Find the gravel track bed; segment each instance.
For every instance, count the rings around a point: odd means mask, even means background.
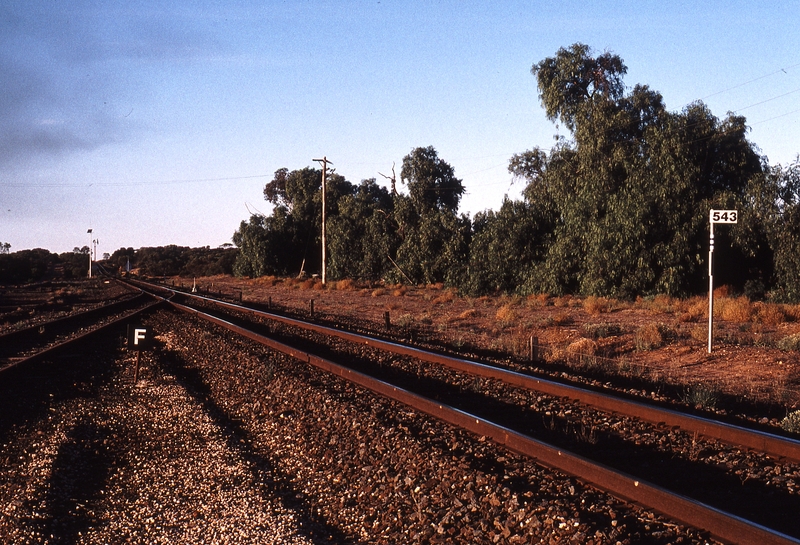
[[[277,485],[296,502],[293,507],[326,527],[334,543],[632,543],[646,538],[651,543],[705,543],[704,534],[676,525],[648,511],[632,508],[571,478],[543,468],[483,440],[430,419],[293,360],[274,355],[261,346],[191,319],[160,312],[153,324],[161,337],[172,372],[221,419],[232,423],[240,443],[248,446],[250,455],[266,461],[274,470]]]
[[[59,373],[38,371],[34,379],[13,386],[0,397],[0,542],[9,543],[526,543],[708,543],[705,534],[671,522],[647,510],[632,507],[567,476],[545,469],[479,438],[437,422],[196,319],[160,310],[146,320],[161,340],[156,352],[143,354],[140,384],[131,385],[132,356],[118,349],[120,338],[110,338],[79,355],[56,361]]]
[[[308,343],[307,349],[409,389],[424,392],[441,401],[458,406],[567,449],[721,508],[793,535],[800,535],[800,525],[795,514],[800,511],[800,464],[781,460],[675,429],[671,429],[616,414],[604,413],[571,401],[509,386],[499,381],[476,377],[434,365],[282,324],[266,322],[273,337],[291,344],[299,338]]]

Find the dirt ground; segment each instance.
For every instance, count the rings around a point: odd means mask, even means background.
[[[231,296],[265,304],[271,302],[274,307],[310,313],[312,304],[316,316],[379,330],[385,328],[387,313],[392,329],[410,331],[461,351],[486,351],[521,359],[529,355],[532,336],[540,358],[555,369],[574,368],[577,372],[601,368],[606,375],[640,378],[644,383],[684,386],[689,404],[706,404],[705,394],[722,394],[760,403],[778,404],[791,411],[800,407],[800,306],[752,303],[743,298],[728,297],[724,288],[715,293],[714,339],[711,354],[708,350],[708,298],[698,297],[684,301],[662,296],[625,302],[596,298],[538,296],[465,298],[438,285],[420,287],[359,285],[350,281],[328,282],[324,287],[318,279],[297,280],[268,277],[249,279],[218,276],[193,280],[168,278],[167,283]],[[652,398],[659,395],[654,391],[645,393]]]

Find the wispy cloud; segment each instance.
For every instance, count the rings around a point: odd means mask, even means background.
[[[212,34],[193,26],[191,22],[163,11],[134,10],[127,7],[84,5],[79,1],[61,9],[34,1],[0,8],[0,71],[3,75],[3,91],[0,95],[0,168],[11,168],[58,154],[89,150],[124,139],[131,128],[142,129],[131,121],[122,122],[137,101],[148,99],[139,97],[136,89],[149,85],[136,72],[144,70],[168,70],[171,63],[200,58],[220,53]]]

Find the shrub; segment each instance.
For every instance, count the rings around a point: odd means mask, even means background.
[[[432,304],[442,304],[447,303],[453,301],[455,297],[452,291],[447,290],[437,297],[433,299]]]
[[[584,324],[583,329],[589,338],[594,339],[598,339],[621,334],[623,329],[618,324],[604,323],[599,323],[597,324]]]
[[[559,312],[561,313],[554,314],[551,321],[552,325],[561,326],[572,324],[574,320],[572,316],[569,312]]]
[[[414,319],[412,315],[408,313],[400,315],[395,322],[398,327],[404,328],[408,327],[412,325],[414,321]]]
[[[722,298],[717,306],[719,310],[717,314],[724,321],[741,323],[745,322],[749,322],[753,313],[753,309],[749,300],[745,297],[739,297],[734,299],[728,298]]]
[[[496,313],[496,317],[499,322],[506,323],[512,323],[518,319],[518,315],[516,310],[515,305],[508,303],[499,308]]]
[[[568,345],[566,351],[568,358],[573,361],[577,360],[578,364],[590,366],[596,363],[596,355],[598,347],[596,343],[592,340],[587,338],[580,338]]]
[[[755,315],[754,320],[760,323],[773,326],[782,323],[786,320],[786,315],[780,305],[757,302],[754,306]]]
[[[717,400],[717,394],[715,390],[703,385],[694,385],[685,391],[681,399],[686,404],[696,408],[705,409],[712,409],[716,406]]]
[[[783,309],[785,316],[788,321],[800,321],[800,305],[784,305]]]
[[[708,317],[708,298],[706,297],[694,296],[683,303],[681,306],[683,313],[680,318],[682,322],[695,322]]]
[[[542,307],[547,305],[550,297],[549,294],[538,294],[536,295],[529,295],[527,298],[528,304],[533,307]]]
[[[594,315],[608,312],[610,308],[610,301],[605,298],[592,296],[588,296],[584,301],[584,308],[590,315]]]
[[[580,338],[568,345],[566,351],[570,354],[590,355],[591,356],[595,355],[597,351],[597,343],[590,339],[586,338]]]
[[[641,351],[650,350],[660,347],[664,341],[662,329],[659,325],[653,323],[649,323],[637,329],[634,335],[634,340],[636,349]]]
[[[725,298],[729,297],[731,291],[730,286],[726,285],[718,286],[714,291],[714,298],[717,299]]]
[[[800,351],[800,334],[793,334],[795,335],[790,335],[779,340],[777,344],[778,348],[785,351]]]
[[[788,414],[780,423],[781,428],[788,432],[795,433],[800,433],[800,410],[798,410]]]
[[[351,279],[344,279],[333,283],[333,289],[340,291],[346,291],[355,289],[355,282]]]
[[[556,297],[553,302],[554,306],[559,307],[564,307],[569,306],[573,296],[567,294],[559,297]]]

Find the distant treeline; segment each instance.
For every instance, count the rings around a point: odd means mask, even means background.
[[[208,276],[220,274],[231,274],[238,250],[228,245],[213,249],[209,247],[192,248],[170,245],[165,247],[143,248],[136,250],[132,248],[121,248],[99,264],[112,273],[123,273],[129,266],[146,276]],[[11,253],[9,244],[3,243],[0,259],[0,284],[18,284],[51,279],[75,279],[88,277],[89,255],[89,247],[77,248],[72,252],[56,254],[44,249],[23,250]]]
[[[508,167],[512,176],[525,185],[522,201],[506,199],[499,210],[480,212],[471,218],[457,211],[465,189],[449,164],[439,158],[434,147],[416,148],[403,159],[399,181],[392,172],[390,189],[379,186],[373,178],[354,185],[337,173],[328,174],[326,189],[328,279],[352,278],[418,283],[445,283],[467,294],[508,293],[566,293],[629,298],[660,293],[679,296],[705,292],[708,280],[709,216],[710,209],[737,209],[738,224],[716,226],[715,280],[753,298],[769,296],[777,300],[800,300],[800,159],[788,166],[772,166],[747,139],[746,118],[731,114],[718,120],[702,102],[692,103],[679,112],[668,112],[660,94],[643,85],[626,87],[622,79],[627,70],[621,58],[609,52],[597,56],[584,44],[573,44],[531,67],[547,117],[563,129],[550,150],[535,148],[512,156]],[[242,223],[232,238],[239,250],[233,270],[239,276],[316,274],[321,268],[321,170],[307,168],[298,170],[279,169],[264,190],[265,199],[275,207],[269,216],[255,215]]]

